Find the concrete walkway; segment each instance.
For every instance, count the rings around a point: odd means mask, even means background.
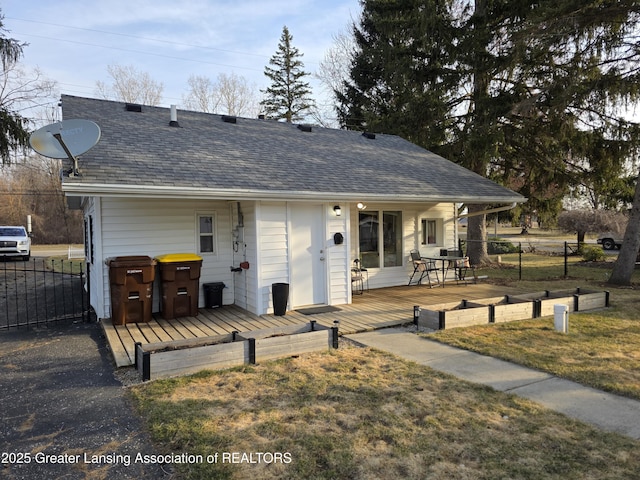
[[[561,379],[550,374],[527,368],[490,357],[442,344],[438,342],[420,337],[415,334],[402,329],[389,328],[360,334],[346,335],[348,339],[398,356],[469,381],[490,386],[499,391],[510,393],[532,400],[548,408],[605,430],[640,439],[640,401],[633,400],[586,387],[571,381]]]

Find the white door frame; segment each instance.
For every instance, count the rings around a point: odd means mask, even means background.
[[[306,305],[326,304],[328,300],[327,270],[328,254],[325,238],[326,226],[326,212],[323,204],[316,204],[296,203],[288,205],[289,256],[290,300],[291,307],[294,308]]]

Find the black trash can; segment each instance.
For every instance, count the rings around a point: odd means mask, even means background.
[[[225,284],[222,282],[214,282],[212,283],[207,283],[203,284],[205,303],[205,308],[217,308],[223,306],[223,289],[225,288]]]
[[[285,316],[288,301],[289,291],[289,283],[272,283],[272,298],[273,302],[274,314],[280,316]]]

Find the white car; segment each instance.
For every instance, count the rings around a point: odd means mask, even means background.
[[[26,261],[30,259],[31,240],[25,228],[21,226],[0,226],[0,257],[21,257]]]

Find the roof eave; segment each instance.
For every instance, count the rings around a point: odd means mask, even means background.
[[[515,193],[513,195],[477,196],[432,196],[415,194],[409,195],[392,195],[350,192],[273,191],[242,189],[217,189],[193,187],[127,185],[105,184],[71,183],[63,183],[62,190],[69,196],[86,196],[119,197],[202,199],[235,200],[293,200],[310,201],[315,200],[379,202],[400,203],[422,202],[437,203],[471,203],[476,204],[521,203],[526,202],[526,198]]]

